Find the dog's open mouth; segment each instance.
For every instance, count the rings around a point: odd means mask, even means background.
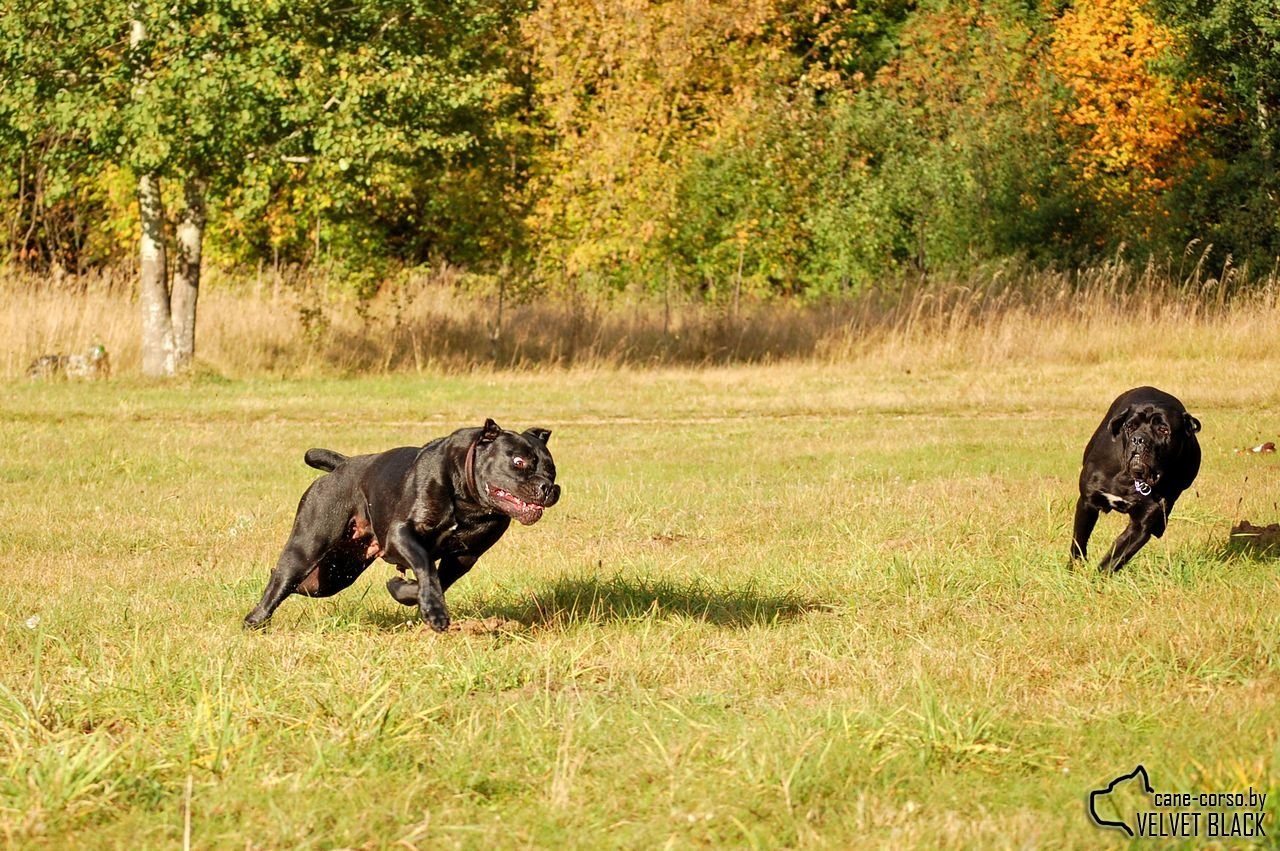
[[[503,511],[519,521],[523,525],[531,525],[540,519],[545,508],[542,504],[527,502],[502,488],[490,486],[489,491],[491,498],[501,507]]]

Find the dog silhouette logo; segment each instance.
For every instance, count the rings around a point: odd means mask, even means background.
[[[1088,802],[1089,814],[1094,823],[1100,827],[1120,830],[1130,837],[1135,835],[1134,827],[1126,819],[1135,817],[1138,808],[1124,803],[1132,800],[1132,796],[1134,792],[1147,796],[1142,809],[1150,809],[1154,792],[1145,767],[1139,764],[1132,771],[1114,778],[1103,788],[1090,791]],[[1135,786],[1127,787],[1122,785],[1134,781]]]

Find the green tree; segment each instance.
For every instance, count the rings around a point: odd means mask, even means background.
[[[1038,64],[1041,48],[1038,17],[1009,3],[939,3],[914,11],[899,34],[897,52],[864,91],[835,103],[826,118],[813,219],[817,280],[868,282],[887,269],[906,266],[926,272],[1043,250],[1072,226],[1063,220],[1056,173],[1063,155],[1056,142]]]
[[[805,134],[839,91],[860,85],[889,54],[893,34],[910,4],[901,0],[736,0],[720,4],[689,0],[666,3],[631,0],[605,5],[582,0],[544,0],[523,24],[534,64],[539,124],[545,131],[531,185],[533,242],[547,270],[619,281],[665,281],[671,271],[707,290],[721,282],[749,280],[776,292],[799,288],[807,245],[804,209],[815,202],[809,172],[815,148]]]
[[[299,0],[208,0],[174,3],[151,0],[72,0],[50,5],[39,0],[4,0],[0,20],[0,144],[9,152],[44,151],[46,167],[70,176],[110,165],[125,168],[136,177],[140,212],[144,373],[170,375],[191,365],[206,211],[239,202],[241,215],[254,210],[249,201],[275,198],[294,181],[307,191],[284,193],[307,201],[317,233],[322,218],[340,225],[385,216],[412,227],[427,175],[474,167],[476,150],[492,158],[492,140],[514,136],[507,118],[518,109],[521,91],[505,63],[512,14],[523,6],[503,0]],[[170,280],[168,249],[172,243],[178,253]],[[177,201],[172,232],[165,202]],[[170,180],[181,188],[170,197],[164,188]]]
[[[1280,215],[1276,203],[1280,190],[1280,56],[1280,18],[1274,0],[1152,0],[1160,19],[1177,29],[1188,47],[1185,62],[1177,68],[1188,79],[1213,80],[1212,94],[1218,102],[1219,120],[1201,140],[1201,152],[1194,171],[1172,193],[1174,203],[1190,223],[1182,238],[1201,237],[1240,259],[1250,257],[1269,266],[1280,256]]]

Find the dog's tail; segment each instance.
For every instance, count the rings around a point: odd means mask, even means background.
[[[332,450],[320,448],[312,448],[305,453],[304,458],[306,464],[317,469],[330,472],[347,460],[347,456]]]

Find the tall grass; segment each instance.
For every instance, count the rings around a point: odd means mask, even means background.
[[[356,299],[324,275],[287,280],[235,279],[213,271],[200,297],[196,359],[201,370],[226,376],[317,376],[541,366],[701,365],[805,360],[842,361],[870,355],[907,365],[914,358],[960,357],[996,362],[1034,352],[1044,358],[1094,360],[1127,350],[1161,356],[1192,346],[1232,346],[1277,326],[1277,273],[1254,277],[1227,265],[1210,271],[1207,250],[1187,256],[1184,265],[1134,265],[1119,259],[1070,274],[1011,265],[986,268],[964,276],[897,278],[876,290],[854,296],[813,299],[696,299],[674,294],[596,293],[512,293],[494,278],[468,278],[448,269],[408,276],[369,300]],[[129,281],[116,274],[54,282],[10,274],[0,279],[0,292],[10,307],[0,318],[0,378],[18,378],[41,353],[82,351],[99,342],[107,347],[116,371],[134,372],[140,363],[138,306]],[[1181,331],[1190,321],[1202,337],[1186,340]]]

